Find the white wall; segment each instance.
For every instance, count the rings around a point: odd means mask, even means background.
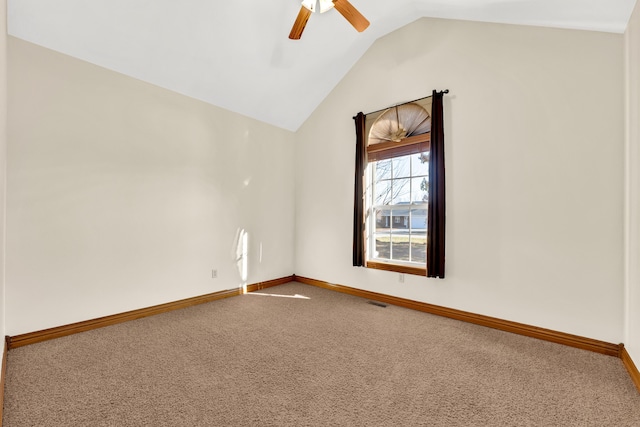
[[[296,271],[298,275],[501,318],[616,343],[623,340],[623,168],[624,164],[623,35],[613,34],[431,19],[422,19],[378,40],[298,131],[296,149]],[[451,89],[444,99],[447,179],[447,279],[441,280],[408,275],[401,284],[397,273],[351,267],[353,190],[354,128],[352,116],[431,94],[432,89]]]
[[[633,14],[629,22],[625,37],[626,73],[626,102],[627,108],[626,161],[626,238],[625,242],[626,252],[626,303],[625,344],[628,351],[636,363],[640,367],[640,122],[639,118],[640,112],[640,3],[637,3]]]
[[[293,146],[294,134],[10,37],[9,42],[9,130],[7,195],[7,334],[14,335],[237,287],[242,281],[235,262],[237,235],[243,229],[249,233],[248,284],[278,278],[293,274]],[[211,279],[211,269],[218,268],[218,279]]]

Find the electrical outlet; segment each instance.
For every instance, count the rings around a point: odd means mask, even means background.
[[[213,279],[217,278],[217,269],[213,269],[212,272],[212,278],[215,278]]]
[[[404,275],[403,273],[399,273],[399,281],[400,283],[404,283]]]

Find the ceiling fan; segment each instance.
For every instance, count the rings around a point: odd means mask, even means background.
[[[303,0],[301,8],[288,38],[295,40],[300,39],[307,22],[312,13],[317,11],[323,13],[335,7],[352,26],[359,32],[364,31],[370,24],[368,20],[347,0]]]

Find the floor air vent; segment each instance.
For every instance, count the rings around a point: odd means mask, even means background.
[[[375,301],[369,301],[366,303],[380,307],[384,307],[383,308],[387,307],[387,305],[383,303]]]

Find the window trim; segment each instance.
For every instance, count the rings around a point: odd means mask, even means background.
[[[425,276],[426,274],[426,262],[424,268],[411,266],[395,263],[376,261],[371,261],[367,260],[365,263],[365,267],[375,269],[395,272],[414,275]]]
[[[430,147],[431,133],[426,133],[407,137],[398,142],[392,141],[384,143],[371,144],[366,147],[367,159],[367,163],[388,159],[401,156],[423,152],[428,152]]]

